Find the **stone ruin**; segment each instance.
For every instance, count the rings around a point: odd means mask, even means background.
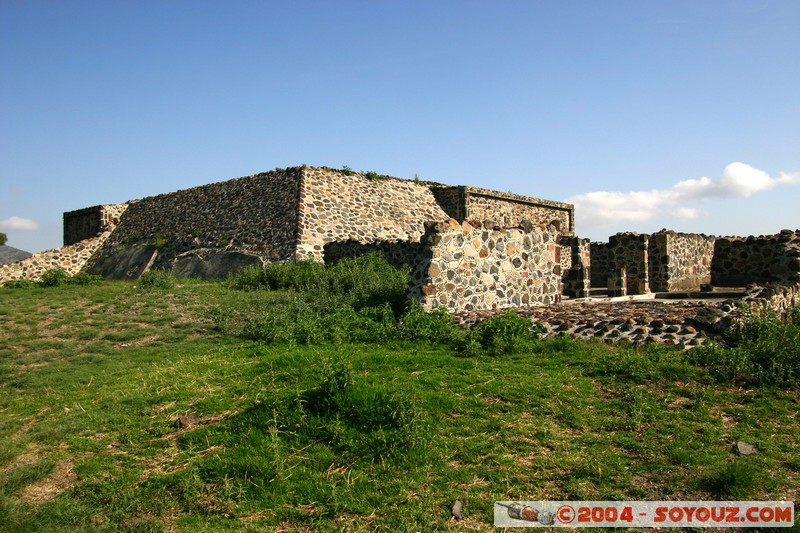
[[[137,279],[150,268],[169,271],[179,277],[222,278],[246,266],[308,259],[325,263],[370,252],[381,252],[392,264],[409,266],[413,274],[409,294],[427,308],[445,307],[466,324],[504,308],[535,308],[537,304],[579,303],[620,300],[661,299],[673,297],[721,299],[726,295],[782,309],[796,304],[800,277],[800,231],[783,230],[779,235],[755,237],[718,237],[663,230],[654,234],[618,233],[606,243],[594,243],[575,235],[573,205],[467,186],[453,186],[329,168],[306,166],[282,169],[114,205],[103,205],[64,213],[64,247],[39,253],[21,261],[0,267],[0,284],[13,279],[37,279],[50,268],[62,268],[71,275],[81,271],[100,274],[107,279]],[[631,340],[632,317],[604,331]],[[548,317],[555,331],[577,334],[573,320]],[[589,334],[610,340],[590,325]]]

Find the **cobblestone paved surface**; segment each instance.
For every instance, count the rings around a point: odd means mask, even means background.
[[[534,323],[539,323],[545,330],[545,336],[567,335],[584,339],[596,339],[608,342],[626,341],[636,345],[655,342],[676,345],[686,349],[705,343],[708,339],[719,338],[721,332],[733,322],[738,314],[736,300],[650,300],[609,301],[566,301],[558,304],[523,307],[515,309],[517,314],[528,318]],[[492,316],[507,312],[503,310],[462,312],[455,315],[456,322],[463,327],[472,327]]]

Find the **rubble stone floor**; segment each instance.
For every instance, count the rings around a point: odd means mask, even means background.
[[[687,349],[704,343],[711,339],[720,339],[720,333],[731,324],[738,313],[737,300],[733,298],[717,298],[712,297],[694,298],[687,293],[685,298],[657,298],[652,295],[640,298],[626,299],[591,298],[575,300],[566,300],[558,304],[532,306],[516,308],[515,313],[543,326],[545,336],[566,335],[581,339],[595,339],[607,342],[619,342],[626,341],[636,345],[655,342],[674,345]],[[471,328],[492,316],[504,313],[505,309],[498,310],[468,311],[457,313],[454,318],[460,326]]]

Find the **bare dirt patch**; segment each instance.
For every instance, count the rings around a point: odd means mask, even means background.
[[[69,458],[58,464],[53,474],[34,483],[24,488],[19,499],[32,503],[39,504],[55,499],[60,494],[71,487],[77,478],[74,468],[74,458]]]

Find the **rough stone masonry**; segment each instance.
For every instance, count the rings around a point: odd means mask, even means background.
[[[576,305],[598,290],[622,300],[721,286],[750,287],[742,295],[758,306],[786,307],[796,305],[800,278],[800,231],[783,230],[780,234],[756,237],[719,237],[663,231],[654,234],[618,233],[606,243],[591,243],[574,235],[574,207],[568,204],[467,186],[455,186],[331,168],[303,166],[272,171],[119,204],[92,207],[64,213],[64,247],[39,253],[22,261],[0,267],[0,284],[13,279],[37,279],[50,268],[63,268],[69,275],[84,270],[112,279],[136,279],[149,269],[167,270],[180,277],[223,277],[245,266],[297,260],[332,261],[377,250],[397,265],[408,265],[413,272],[409,294],[428,308],[443,307],[454,313],[466,313],[465,324],[473,323],[497,310],[512,307],[532,309],[544,303],[554,310],[563,298],[583,315],[589,312]],[[677,331],[662,331],[659,318],[650,313],[646,319],[624,316],[583,324],[564,307],[565,319],[538,311],[522,311],[553,326],[547,331],[614,340],[652,338],[661,341],[683,334],[680,343],[693,344],[713,333],[702,320]],[[648,306],[672,320],[678,320],[664,308]]]

